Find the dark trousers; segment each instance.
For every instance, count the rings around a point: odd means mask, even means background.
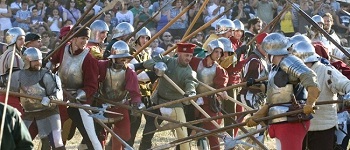
[[[151,133],[153,134],[143,135],[141,141],[139,148],[139,150],[146,150],[151,148],[152,146],[152,139],[155,133]],[[150,116],[145,115],[146,122],[145,127],[143,133],[143,134],[153,131],[157,130],[156,129],[156,127],[154,123],[155,118]],[[154,113],[160,115],[162,114],[160,112],[158,108],[157,110],[152,110],[149,112]],[[158,122],[158,124],[161,124],[163,120],[159,119]]]
[[[305,150],[307,147],[308,149],[309,150],[330,150],[334,149],[335,143],[335,127],[329,129],[320,131],[309,131],[304,138],[303,145],[303,150]]]

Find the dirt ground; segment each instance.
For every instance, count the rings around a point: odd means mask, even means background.
[[[158,132],[156,133],[154,139],[153,137],[153,142],[154,146],[158,146],[169,143],[170,142],[176,140],[173,133],[170,131],[164,131],[162,132]],[[82,138],[79,132],[80,131],[76,131],[74,137],[70,140],[67,142],[66,147],[67,150],[78,150],[79,143],[81,142]],[[143,117],[141,125],[138,131],[134,146],[133,146],[135,150],[139,150],[138,149],[142,135],[142,132],[144,127],[145,121]],[[267,137],[264,144],[270,149],[272,150],[275,149],[274,144],[274,140]],[[197,150],[196,143],[197,142],[193,141],[191,143],[191,150]],[[38,149],[39,141],[37,137],[34,141],[35,148],[33,149],[36,150]],[[237,147],[237,149],[250,149],[247,147],[240,146],[242,147]],[[171,148],[171,150],[173,149],[175,148]],[[165,121],[163,124],[166,123]],[[245,140],[249,138],[244,139]],[[249,148],[251,149],[253,149],[253,148]],[[223,150],[223,145],[222,148]]]

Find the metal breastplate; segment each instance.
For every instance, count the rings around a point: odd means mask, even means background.
[[[49,107],[42,105],[40,100],[38,100],[21,97],[20,100],[20,102],[22,106],[26,112],[35,112],[47,109]],[[23,86],[21,85],[20,89],[20,93],[23,93],[31,95],[39,96],[41,97],[46,96],[46,90],[37,83],[36,84],[29,86]]]
[[[105,98],[118,101],[124,100],[127,93],[127,92],[125,89],[125,84],[126,84],[125,80],[125,76],[126,70],[121,69],[119,70],[108,68],[106,73],[106,77],[102,84],[100,91],[100,95]]]
[[[291,94],[294,94],[293,87],[293,85],[291,84],[286,84],[286,85],[282,87],[278,87],[275,83],[275,78],[279,78],[280,77],[275,77],[278,71],[278,69],[273,69],[270,73],[268,78],[267,91],[267,103],[271,104],[282,103],[290,102],[291,98]]]
[[[217,63],[214,63],[212,67],[208,68],[203,66],[203,61],[200,61],[197,70],[197,79],[202,82],[208,85],[213,87],[214,82],[213,81],[216,74]],[[200,84],[199,84],[197,88],[197,92],[199,93],[203,93],[211,90],[209,90],[209,89],[204,86]]]
[[[67,89],[71,89],[76,90],[82,87],[83,87],[83,75],[82,66],[84,59],[89,52],[90,51],[86,49],[78,55],[74,55],[69,54],[69,45],[67,45],[64,50],[64,53],[62,62],[58,71],[59,73],[59,78],[60,76],[62,82],[63,88]]]

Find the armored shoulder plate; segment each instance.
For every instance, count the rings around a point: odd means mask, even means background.
[[[304,73],[310,72],[311,71],[300,59],[295,56],[291,55],[287,55],[287,56],[283,58],[279,65],[280,65],[280,68],[288,74],[294,75],[293,76],[298,78]]]

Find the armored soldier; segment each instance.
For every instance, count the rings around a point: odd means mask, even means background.
[[[337,94],[345,94],[350,92],[350,81],[340,72],[331,65],[325,65],[319,62],[319,55],[317,55],[314,48],[312,44],[306,41],[302,41],[292,45],[292,54],[296,56],[302,60],[305,64],[317,74],[317,78],[321,92],[319,96],[323,98],[318,101],[333,100],[338,100]],[[320,105],[318,110],[315,110],[314,118],[311,120],[311,124],[308,132],[304,139],[303,149],[307,148],[311,150],[318,149],[333,149],[335,145],[334,144],[335,139],[334,133],[336,129],[337,122],[337,108],[336,104],[330,104],[326,105]]]
[[[205,84],[215,88],[221,88],[226,87],[228,81],[228,77],[227,73],[224,68],[221,67],[217,62],[223,54],[224,46],[219,40],[213,40],[208,43],[207,53],[206,54],[207,56],[203,59],[196,57],[192,59],[190,64],[192,68],[197,74],[197,79]],[[198,99],[196,102],[203,105],[201,106],[209,116],[213,117],[221,115],[221,101],[227,99],[227,95],[226,91],[212,95],[203,97]],[[212,150],[220,150],[220,148],[215,145],[220,145],[218,137],[214,136],[208,136],[209,143]],[[218,129],[213,123],[209,122],[203,122],[203,128],[209,130]],[[197,93],[203,93],[211,90],[205,87],[205,86],[200,84],[196,89]],[[206,118],[201,113],[200,118]],[[220,125],[221,119],[216,120]]]
[[[129,46],[123,41],[118,41],[113,44],[111,51],[111,55],[107,58],[110,60],[104,60],[99,62],[99,67],[101,71],[100,77],[100,81],[99,96],[125,104],[130,104],[137,109],[139,109],[144,106],[141,105],[141,96],[138,83],[137,75],[135,71],[128,67],[128,63],[133,57],[129,53]],[[119,113],[123,113],[123,119],[114,122],[113,131],[121,137],[125,141],[129,140],[131,136],[129,112],[127,109],[116,106],[112,106],[112,110]],[[112,150],[123,150],[123,145],[117,139],[113,137],[112,140]],[[130,97],[130,100],[127,98]]]
[[[104,59],[108,59],[107,58],[110,54],[111,48],[113,44],[117,41],[121,40],[124,41],[129,44],[130,40],[131,39],[126,39],[127,36],[133,32],[134,32],[134,28],[131,24],[126,22],[121,22],[123,23],[119,23],[115,28],[113,32],[113,36],[111,41],[109,43],[105,50],[104,54],[103,55]]]
[[[104,42],[107,37],[108,31],[109,33],[109,28],[107,24],[104,21],[100,20],[96,20],[90,25],[91,33],[90,38],[88,43],[86,47],[90,49],[90,53],[95,57],[93,58],[99,59],[97,60],[103,59],[103,55],[104,51],[101,46]]]
[[[168,75],[170,79],[176,83],[179,87],[185,91],[185,95],[180,94],[173,86],[169,86],[169,82],[162,78],[159,79],[159,84],[156,90],[152,95],[151,100],[155,105],[164,103],[172,101],[177,99],[184,98],[184,96],[190,96],[196,94],[196,89],[198,82],[195,75],[192,70],[189,64],[193,56],[194,49],[197,45],[186,43],[178,43],[178,49],[177,47],[178,56],[177,58],[166,56],[158,56],[143,63],[144,67],[151,70],[154,70],[157,75],[161,76],[164,74]],[[177,103],[158,110],[152,110],[152,112],[159,114],[162,112],[162,115],[169,117],[172,119],[182,122],[186,122],[186,118],[184,112],[182,103]],[[140,145],[140,149],[147,149],[151,148],[152,144],[152,138],[154,134],[149,134],[142,137]],[[147,133],[156,129],[154,125],[149,125],[154,123],[155,118],[148,116],[146,117],[151,117],[145,120],[153,120],[151,121],[147,121],[145,126],[144,133]],[[178,139],[182,138],[187,137],[187,127],[175,128]],[[186,150],[190,149],[188,143],[179,145],[181,150]]]
[[[24,113],[22,117],[27,128],[35,121],[38,127],[38,133],[39,137],[42,141],[42,149],[50,148],[50,146],[44,144],[49,144],[49,140],[48,135],[52,132],[53,141],[51,141],[54,149],[65,149],[62,141],[61,132],[61,125],[59,113],[58,108],[55,104],[50,104],[50,99],[57,100],[63,100],[63,95],[61,87],[61,83],[59,77],[51,73],[47,70],[41,68],[42,54],[39,49],[31,47],[25,50],[23,54],[24,66],[23,70],[17,71],[12,74],[11,83],[10,89],[14,91],[31,95],[43,97],[41,103],[40,101],[22,97],[20,98],[20,102],[24,109]]]
[[[62,81],[62,88],[75,97],[73,101],[79,102],[87,106],[90,106],[92,102],[92,96],[97,92],[98,86],[98,63],[96,59],[89,53],[89,49],[86,48],[86,45],[89,39],[91,30],[87,27],[86,27],[76,34],[74,38],[55,54],[52,57],[52,58],[48,64],[52,64],[54,66],[58,63],[60,63],[58,70],[59,75]],[[74,108],[68,107],[67,109],[69,117],[72,119],[74,125],[76,125],[79,131],[83,137],[83,143],[87,145],[88,149],[102,150],[102,147],[96,135],[93,120],[92,118],[88,116],[88,113],[81,109]],[[74,32],[78,31],[81,27],[79,26],[74,29]]]
[[[303,114],[296,115],[305,117],[294,119],[292,115],[274,119],[269,121],[269,134],[271,138],[276,138],[277,145],[278,149],[289,150],[302,149],[302,140],[305,136],[310,125],[310,114],[314,112],[313,107],[319,95],[320,89],[319,91],[315,72],[310,69],[299,59],[288,52],[288,39],[280,33],[271,33],[262,41],[262,47],[268,55],[269,62],[274,66],[270,72],[267,87],[267,103],[263,106],[251,117],[247,119],[247,126],[254,126],[259,125],[253,120],[269,115],[274,115],[286,112],[294,109],[303,109]],[[302,108],[300,106],[304,101],[294,97],[294,95],[298,95],[302,91],[298,89],[298,85],[301,85],[307,89],[308,95],[305,104]],[[270,108],[269,105],[273,105]]]
[[[216,24],[215,33],[216,34],[211,34],[205,42],[204,41],[203,48],[207,48],[208,43],[211,41],[220,37],[224,37],[229,38],[232,36],[232,31],[234,30],[235,26],[233,22],[229,19],[222,19]]]
[[[6,43],[8,44],[7,49],[0,57],[0,74],[1,76],[5,76],[9,73],[13,51],[14,49],[15,51],[14,55],[15,53],[13,64],[13,71],[16,70],[23,69],[24,63],[21,57],[22,56],[22,52],[21,51],[24,46],[25,42],[25,33],[22,29],[18,27],[15,27],[10,29],[6,32]],[[8,100],[8,104],[12,106],[17,109],[17,110],[23,114],[23,110],[21,105],[20,105],[18,97],[10,96],[9,96]],[[5,94],[0,94],[0,98],[1,102],[5,102]],[[7,86],[4,85],[0,86],[0,89],[5,89],[6,87]]]

